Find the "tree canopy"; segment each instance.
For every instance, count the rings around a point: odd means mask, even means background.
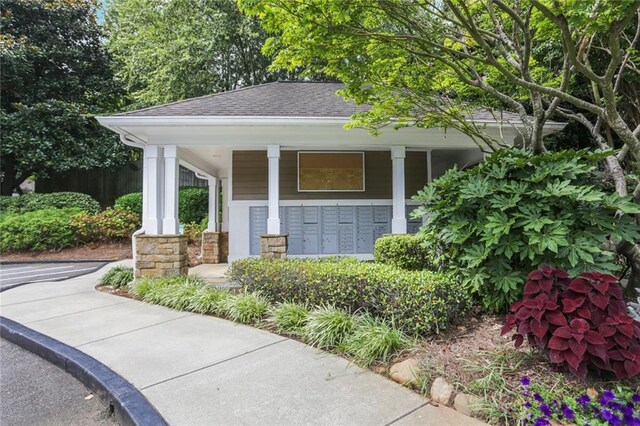
[[[250,18],[240,12],[234,0],[112,0],[108,7],[107,22],[109,33],[108,48],[117,62],[117,74],[137,107],[169,102],[266,82],[276,79],[279,74],[267,70],[272,60],[260,51],[267,36],[256,18]]]
[[[582,125],[596,142],[592,148],[600,150],[619,148],[606,157],[607,174],[620,195],[626,196],[630,187],[636,202],[640,202],[640,184],[636,176],[640,166],[640,58],[638,50],[640,39],[640,0],[601,1],[596,0],[239,0],[242,9],[261,20],[266,29],[273,34],[264,47],[266,53],[275,55],[273,68],[284,69],[304,68],[309,73],[323,72],[346,83],[344,96],[373,106],[370,110],[355,117],[352,126],[364,125],[374,130],[389,124],[396,126],[440,126],[458,129],[491,150],[501,149],[502,143],[469,117],[475,108],[491,109],[499,120],[502,110],[516,112],[522,124],[518,126],[524,146],[538,153],[546,151],[543,127],[549,120],[567,120]],[[640,286],[640,248],[622,241],[616,248],[631,261]]]
[[[94,114],[111,109],[118,98],[118,91],[112,77],[108,56],[102,45],[103,34],[96,20],[96,6],[93,0],[2,0],[0,21],[2,26],[1,61],[1,100],[0,123],[2,130],[1,162],[2,168],[2,194],[8,194],[29,176],[42,177],[53,171],[60,172],[75,167],[86,168],[118,164],[129,155],[113,134],[100,126],[93,118]]]

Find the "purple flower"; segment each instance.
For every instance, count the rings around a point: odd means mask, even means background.
[[[551,410],[548,405],[543,403],[543,404],[540,405],[540,411],[546,416],[551,416],[552,414]]]
[[[549,426],[550,424],[550,422],[546,419],[542,417],[538,417],[535,421],[533,425],[534,426]]]
[[[611,391],[606,389],[603,393],[602,397],[599,399],[599,403],[604,407],[605,406],[615,399],[615,394]]]
[[[527,376],[523,376],[520,381],[523,387],[524,385],[525,387],[530,385],[530,380]]]
[[[614,402],[610,404],[610,406],[612,409],[620,411],[622,409],[622,405],[616,402]]]
[[[621,421],[620,417],[610,411],[605,409],[606,410],[602,410],[602,417],[606,420],[607,420],[610,425],[620,425]]]
[[[527,402],[526,401],[524,405],[526,408],[530,408],[531,407],[531,403],[528,401]]]
[[[640,395],[638,394],[633,394],[632,399],[633,402],[636,403],[640,403]]]
[[[534,394],[534,399],[539,402],[543,402],[543,399],[541,395],[537,393]]]
[[[563,416],[567,419],[570,420],[574,418],[574,412],[572,409],[565,405],[562,409]]]
[[[591,401],[588,395],[584,394],[577,398],[576,397],[576,402],[581,405],[581,406],[586,407]]]

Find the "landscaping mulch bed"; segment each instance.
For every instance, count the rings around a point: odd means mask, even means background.
[[[97,260],[114,261],[128,259],[132,259],[132,249],[130,241],[125,243],[117,243],[91,244],[59,250],[50,250],[38,252],[3,252],[0,258],[1,261],[37,262],[56,261]],[[198,257],[201,251],[200,244],[192,244],[188,246],[189,262],[189,266],[195,266],[203,263]]]

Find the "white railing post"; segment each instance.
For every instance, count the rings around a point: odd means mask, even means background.
[[[392,203],[393,207],[392,228],[391,230],[393,234],[407,234],[407,225],[405,199],[405,162],[406,150],[404,146],[391,146],[392,168],[392,189],[393,199]]]
[[[162,225],[162,234],[167,235],[177,235],[179,231],[178,208],[179,165],[179,159],[177,145],[164,146],[164,211]]]
[[[280,145],[268,145],[267,149],[268,161],[268,210],[267,233],[270,234],[280,234],[279,201],[279,169],[280,149]]]
[[[208,180],[209,193],[208,204],[208,215],[207,232],[218,232],[218,222],[219,200],[219,179],[211,176]]]
[[[143,169],[146,174],[146,179],[142,179],[145,186],[143,188],[143,221],[146,235],[157,235],[162,233],[162,202],[163,198],[162,194],[163,186],[163,151],[161,147],[152,145],[144,147],[144,162]]]

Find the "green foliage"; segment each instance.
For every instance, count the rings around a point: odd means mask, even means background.
[[[114,208],[118,209],[125,210],[132,212],[136,214],[140,217],[142,216],[142,205],[143,205],[141,192],[137,192],[126,194],[121,196],[116,199],[114,204]]]
[[[249,86],[278,78],[267,70],[271,59],[260,52],[266,36],[258,21],[240,13],[235,0],[203,0],[196,2],[181,0],[166,2],[158,0],[110,0],[106,18],[109,31],[108,47],[118,64],[118,76],[124,83],[138,106],[153,105],[230,90],[242,86]]]
[[[185,224],[202,222],[208,213],[208,188],[198,187],[184,187],[179,189],[179,219],[181,223]],[[115,200],[115,208],[127,210],[136,213],[141,217],[142,213],[142,193],[137,192],[124,195]]]
[[[100,212],[100,204],[89,195],[81,193],[71,192],[56,192],[54,193],[31,193],[16,197],[8,196],[0,196],[0,211],[19,214],[33,211],[53,208],[57,209],[76,208],[92,214]]]
[[[179,191],[179,195],[178,199],[179,203],[179,216],[180,222],[184,224],[193,223],[200,223],[208,213],[208,188],[202,187],[193,187],[189,188],[181,188]]]
[[[187,236],[188,244],[197,244],[201,243],[202,239],[202,232],[199,225],[196,223],[188,223],[183,225],[183,235]]]
[[[221,316],[224,314],[224,309],[225,301],[232,296],[230,294],[227,290],[214,288],[203,286],[194,293],[188,306],[187,310],[201,314],[209,314]]]
[[[104,211],[94,215],[83,213],[77,215],[72,218],[71,224],[75,231],[80,242],[108,242],[122,240],[130,238],[133,233],[140,225],[140,221],[137,215],[131,212],[125,210],[108,208]]]
[[[272,322],[275,324],[279,331],[296,336],[301,336],[309,314],[308,309],[304,306],[299,304],[286,302],[282,303],[278,303],[270,312]]]
[[[526,150],[510,149],[495,153],[478,166],[464,171],[452,169],[419,192],[415,199],[423,203],[414,214],[427,220],[419,233],[431,244],[446,247],[440,259],[462,280],[465,287],[479,296],[486,309],[501,310],[520,298],[527,273],[543,263],[566,269],[570,275],[589,270],[616,271],[613,254],[601,246],[610,237],[617,241],[636,241],[640,236],[638,228],[630,214],[640,211],[640,206],[633,204],[630,198],[604,192],[595,185],[593,174],[596,162],[607,154],[589,154],[584,151],[567,151],[534,155]],[[616,211],[627,214],[616,218]]]
[[[243,293],[243,294],[227,298],[223,303],[223,310],[226,316],[231,320],[245,324],[258,324],[268,311],[269,305],[267,301],[263,297],[256,293]]]
[[[347,353],[364,366],[368,366],[377,361],[387,362],[394,353],[400,350],[407,348],[411,342],[404,334],[387,321],[373,317],[369,312],[355,317],[353,330],[340,346],[341,350]]]
[[[129,283],[133,281],[134,277],[134,273],[133,268],[129,267],[118,266],[112,268],[103,275],[100,279],[100,284],[110,286],[116,288],[122,288],[126,287]]]
[[[111,71],[110,61],[102,42],[104,35],[96,20],[96,3],[92,0],[66,1],[54,2],[7,0],[2,3],[3,12],[0,20],[3,36],[2,52],[0,126],[3,130],[0,147],[1,165],[4,175],[2,182],[2,194],[9,195],[13,189],[29,176],[43,177],[52,172],[63,172],[72,168],[106,167],[119,164],[128,157],[129,150],[122,145],[115,134],[100,126],[94,118],[94,114],[112,109],[118,96]]]
[[[347,313],[330,305],[326,305],[318,308],[310,312],[307,318],[303,331],[303,336],[308,343],[321,349],[331,349],[339,346],[351,332],[353,328],[353,317]]]
[[[130,293],[149,303],[163,305],[174,309],[183,310],[190,306],[192,299],[197,295],[201,295],[198,291],[204,284],[203,280],[196,276],[176,276],[172,277],[153,278],[145,277],[136,280],[134,285],[130,286]]]
[[[38,251],[50,249],[60,249],[76,245],[77,241],[74,229],[71,225],[71,218],[82,211],[78,209],[69,208],[65,209],[47,209],[24,213],[20,215],[10,214],[4,215],[0,220],[0,250],[5,251],[23,250]]]
[[[233,263],[229,272],[230,278],[244,286],[249,291],[257,291],[272,302],[292,302],[309,306],[332,305],[339,309],[354,312],[359,309],[363,309],[378,317],[394,322],[398,328],[409,334],[427,334],[443,330],[453,318],[458,317],[466,311],[470,302],[468,291],[446,274],[423,271],[406,271],[386,265],[358,261],[352,258],[324,258],[320,259],[242,259]]]
[[[437,269],[434,263],[435,251],[424,239],[411,235],[388,235],[377,239],[374,245],[374,261],[380,263],[388,264],[402,269],[413,270],[422,270],[424,269],[433,270]]]

